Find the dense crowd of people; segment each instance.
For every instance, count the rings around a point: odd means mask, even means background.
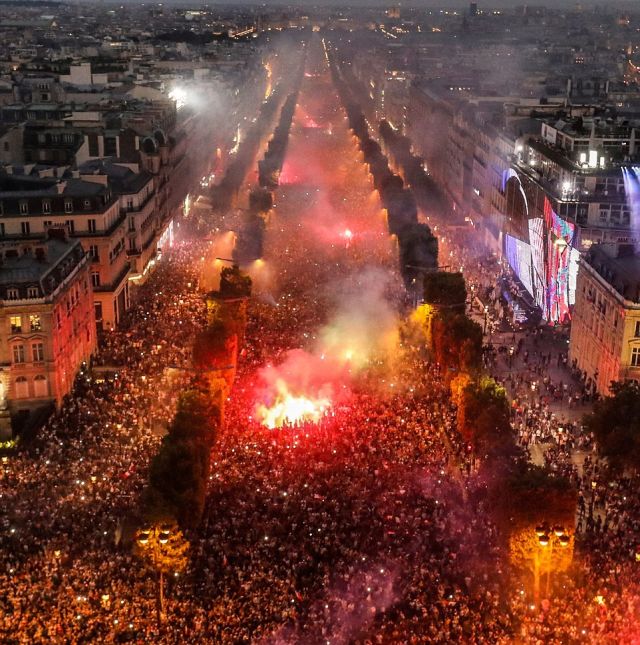
[[[256,286],[235,384],[212,453],[212,467],[203,523],[185,535],[190,543],[189,568],[167,580],[165,622],[155,623],[156,578],[131,552],[131,529],[149,463],[175,408],[176,395],[189,377],[192,338],[206,323],[206,309],[199,287],[208,242],[182,239],[140,289],[120,331],[106,333],[93,363],[80,374],[76,389],[30,447],[2,459],[0,498],[0,641],[8,643],[356,643],[638,643],[638,535],[640,512],[637,479],[610,480],[581,424],[560,419],[542,402],[540,390],[559,388],[535,367],[554,359],[541,336],[534,356],[535,334],[523,345],[505,335],[505,351],[486,351],[488,368],[499,368],[512,395],[514,430],[525,448],[543,443],[549,465],[574,480],[580,492],[576,522],[579,536],[574,568],[555,580],[556,594],[539,604],[532,603],[527,576],[513,569],[472,474],[462,467],[467,450],[456,433],[455,412],[442,377],[420,349],[401,335],[391,355],[372,356],[365,371],[338,377],[346,392],[318,423],[303,420],[270,430],[254,415],[263,365],[281,363],[294,348],[317,352],[320,329],[330,321],[336,285],[372,266],[385,269],[389,282],[401,290],[396,251],[385,230],[384,217],[326,77],[314,73],[304,80],[283,175],[294,183],[282,186],[267,231],[264,266],[252,269]],[[502,268],[487,256],[474,256],[469,245],[450,248],[477,293],[491,285]]]
[[[144,286],[120,330],[104,334],[94,362],[80,373],[74,392],[44,426],[32,446],[3,458],[1,496],[2,516],[0,586],[0,640],[7,643],[108,642],[126,631],[146,633],[153,613],[153,592],[148,575],[134,564],[130,549],[122,547],[128,517],[134,511],[145,480],[148,461],[157,449],[164,424],[172,418],[176,393],[189,365],[191,337],[204,324],[205,306],[197,287],[201,242],[184,243],[170,252]]]
[[[512,425],[522,447],[533,454],[534,448],[539,447],[544,463],[554,471],[569,478],[578,489],[578,509],[574,528],[578,539],[575,561],[570,575],[561,577],[562,585],[540,621],[539,612],[528,612],[525,600],[514,610],[524,618],[529,634],[545,642],[639,643],[640,589],[637,580],[640,551],[638,536],[640,505],[637,476],[614,477],[598,454],[594,437],[584,429],[581,421],[595,397],[567,359],[565,331],[538,325],[519,325],[510,318],[508,305],[495,285],[506,283],[515,299],[522,288],[510,274],[508,268],[470,238],[464,241],[445,239],[444,248],[464,272],[470,292],[475,295],[482,294],[481,304],[471,302],[471,311],[482,324],[486,314],[485,355],[487,367],[508,390],[512,403]]]

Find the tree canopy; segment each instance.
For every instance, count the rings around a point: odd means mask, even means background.
[[[426,275],[424,283],[424,301],[436,307],[458,307],[464,310],[467,292],[463,274],[443,271],[436,271]]]
[[[638,470],[640,466],[640,385],[632,382],[613,383],[611,387],[611,395],[597,402],[592,413],[585,418],[585,423],[588,430],[594,433],[597,441],[600,453],[607,458],[610,467],[617,472],[626,469]]]
[[[492,378],[484,376],[477,380],[469,382],[462,390],[457,410],[457,423],[459,432],[465,441],[471,444],[476,454],[481,453],[485,454],[494,451],[502,452],[502,447],[508,447],[513,441],[512,431],[510,421],[509,405],[505,390],[495,382]]]

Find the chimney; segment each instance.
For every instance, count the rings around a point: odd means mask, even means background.
[[[63,194],[67,184],[66,181],[59,181],[56,185],[58,195]]]

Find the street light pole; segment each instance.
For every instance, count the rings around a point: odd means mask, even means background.
[[[137,535],[136,540],[138,546],[146,556],[151,564],[156,570],[158,574],[158,582],[156,598],[156,611],[158,630],[162,629],[161,628],[164,616],[164,567],[166,563],[163,560],[169,556],[165,551],[171,535],[171,529],[166,526],[157,527],[157,526],[139,531]]]
[[[547,551],[547,567],[546,576],[545,593],[548,599],[550,594],[551,580],[553,568],[553,557],[554,543],[556,539],[561,547],[567,547],[571,541],[565,528],[561,526],[556,526],[551,529],[547,523],[537,526],[535,530],[538,540],[538,546]],[[540,550],[536,548],[534,559],[534,597],[536,605],[539,601],[540,585]]]

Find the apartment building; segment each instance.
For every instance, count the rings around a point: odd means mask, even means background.
[[[117,195],[119,199],[120,212],[126,215],[126,253],[130,266],[129,278],[138,281],[148,273],[149,267],[156,254],[156,242],[162,219],[159,215],[158,197],[155,185],[156,177],[146,170],[140,170],[139,164],[130,164],[118,163],[108,159],[97,159],[83,163],[79,169],[82,180],[108,184]]]
[[[64,228],[71,239],[79,240],[91,259],[91,278],[95,301],[95,317],[98,328],[108,330],[114,328],[129,306],[129,276],[130,266],[126,251],[127,228],[128,224],[127,213],[121,207],[120,197],[109,183],[107,177],[87,176],[90,180],[80,178],[79,173],[74,176],[62,178],[10,174],[0,175],[0,240],[30,240],[42,238],[51,229]]]
[[[50,403],[60,404],[64,396],[71,391],[75,376],[83,362],[88,361],[96,345],[96,334],[90,258],[83,250],[79,240],[69,239],[62,230],[51,231],[50,236],[12,242],[1,241],[0,249],[0,409],[7,407],[14,414],[22,410],[31,410]]]
[[[592,246],[582,257],[577,280],[577,289],[575,305],[573,312],[569,350],[569,359],[582,373],[589,388],[602,395],[609,395],[611,382],[629,380],[640,380],[640,257],[631,245],[599,245]]]

